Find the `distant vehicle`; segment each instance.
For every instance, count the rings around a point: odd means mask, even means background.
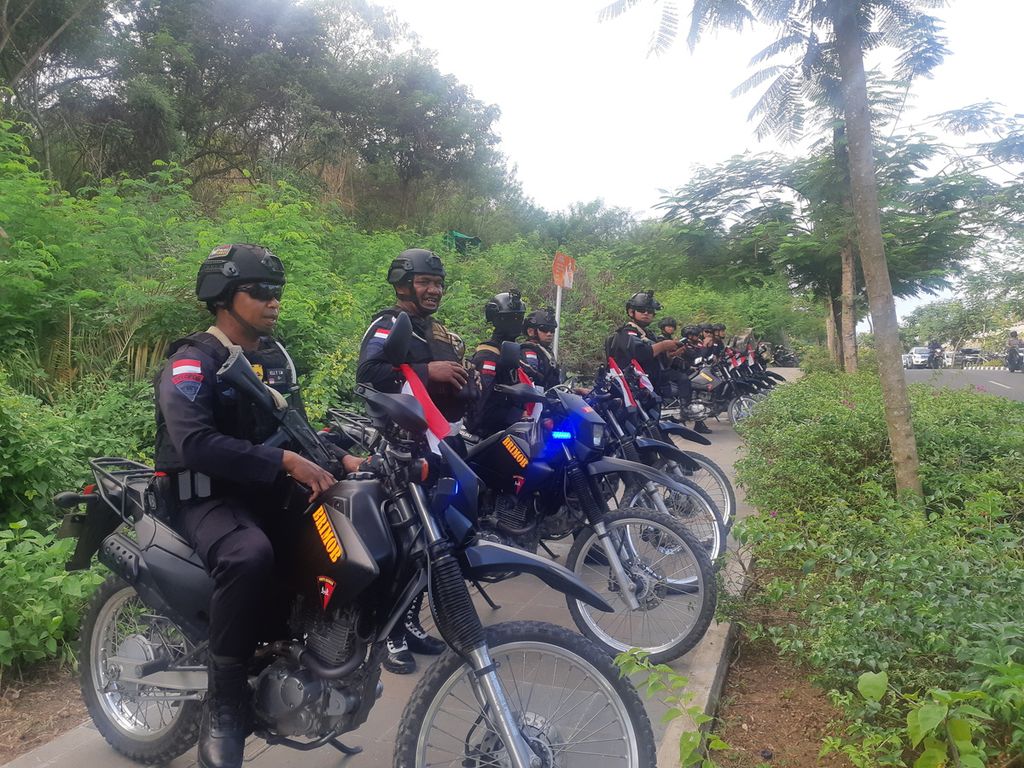
[[[911,359],[911,355],[908,353],[904,353],[902,356],[902,363],[904,369],[909,369],[912,364]]]
[[[925,368],[929,366],[930,351],[928,347],[922,346],[911,348],[909,352],[910,363],[908,367],[913,368]]]
[[[982,350],[974,348],[964,348],[960,350],[962,357],[961,361],[963,365],[978,365],[984,363],[988,357],[986,355]]]

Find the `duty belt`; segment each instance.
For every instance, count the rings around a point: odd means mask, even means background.
[[[177,500],[184,502],[199,499],[209,498],[212,494],[210,476],[205,474],[188,470],[182,470],[176,474]]]

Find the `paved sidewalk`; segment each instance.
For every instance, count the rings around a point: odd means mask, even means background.
[[[363,754],[346,758],[328,747],[305,753],[281,747],[268,747],[260,740],[250,740],[246,752],[246,763],[253,768],[347,768],[391,765],[398,720],[419,676],[398,676],[383,672],[384,693],[362,728],[343,737],[345,743],[364,747]],[[138,765],[114,753],[89,721],[0,768],[127,768]],[[488,591],[502,607],[494,612],[478,599],[481,616],[486,623],[526,619],[547,621],[575,629],[562,596],[533,577],[521,576],[511,581],[489,587]],[[713,623],[701,643],[692,651],[671,665],[676,671],[690,679],[693,704],[712,715],[715,711],[727,668],[730,645],[730,625]],[[666,726],[660,722],[663,707],[648,701],[648,711],[659,743],[658,768],[676,768],[678,764],[678,741],[681,733],[694,727],[686,718],[678,719]],[[680,447],[700,451],[720,465],[731,477],[733,464],[741,448],[741,440],[726,422],[712,423],[712,446],[706,447],[677,440]],[[725,580],[727,586],[742,583],[743,569],[737,563],[733,552],[726,567]],[[194,751],[170,763],[171,768],[190,768],[197,764]],[[738,518],[750,514],[751,510],[744,502],[741,490],[737,488]],[[569,542],[556,542],[555,552],[564,555],[568,550]],[[428,657],[419,657],[421,670],[431,662]],[[781,369],[782,374],[792,379],[791,370]],[[75,690],[67,692],[69,696],[81,695]]]

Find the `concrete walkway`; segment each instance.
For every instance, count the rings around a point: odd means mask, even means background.
[[[253,768],[361,768],[390,765],[399,718],[419,675],[398,676],[383,672],[384,693],[361,728],[343,737],[346,743],[364,747],[363,754],[346,758],[328,747],[305,753],[281,747],[268,747],[262,740],[251,739],[246,749],[246,763]],[[127,768],[138,765],[113,752],[89,721],[5,765],[0,768]],[[487,589],[502,609],[493,612],[479,599],[478,606],[485,623],[528,619],[546,621],[575,629],[563,597],[531,576],[523,576]],[[689,678],[694,705],[711,715],[715,712],[728,665],[731,636],[731,625],[713,623],[699,646],[671,665],[676,672]],[[678,745],[680,734],[695,727],[683,717],[665,726],[660,721],[664,708],[656,702],[648,702],[648,711],[659,743],[658,768],[678,767]],[[739,456],[742,442],[726,421],[712,424],[711,447],[677,441],[681,448],[699,450],[733,476],[733,463]],[[732,550],[725,569],[725,586],[730,589],[743,582],[743,569]],[[190,768],[197,764],[194,751],[170,763],[171,768]],[[744,502],[741,489],[736,489],[740,519],[752,512]],[[568,542],[556,542],[563,546],[554,550],[563,555],[568,551]],[[430,658],[419,657],[421,669],[430,663]],[[788,378],[794,378],[790,369],[778,369]],[[76,690],[67,692],[69,696],[81,695]]]

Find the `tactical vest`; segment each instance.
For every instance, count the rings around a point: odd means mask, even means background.
[[[257,444],[270,438],[278,429],[278,422],[256,402],[218,378],[213,384],[215,391],[213,420],[221,433]],[[263,338],[258,350],[244,353],[259,378],[287,398],[291,406],[302,409],[296,384],[294,365],[284,348],[273,339]],[[199,332],[172,342],[168,350],[168,358],[184,346],[194,346],[210,357],[218,368],[227,360],[229,352],[217,338],[206,332]],[[180,458],[163,429],[164,416],[158,407],[155,465],[164,472],[183,469]],[[163,365],[155,377],[158,384],[163,371]]]

